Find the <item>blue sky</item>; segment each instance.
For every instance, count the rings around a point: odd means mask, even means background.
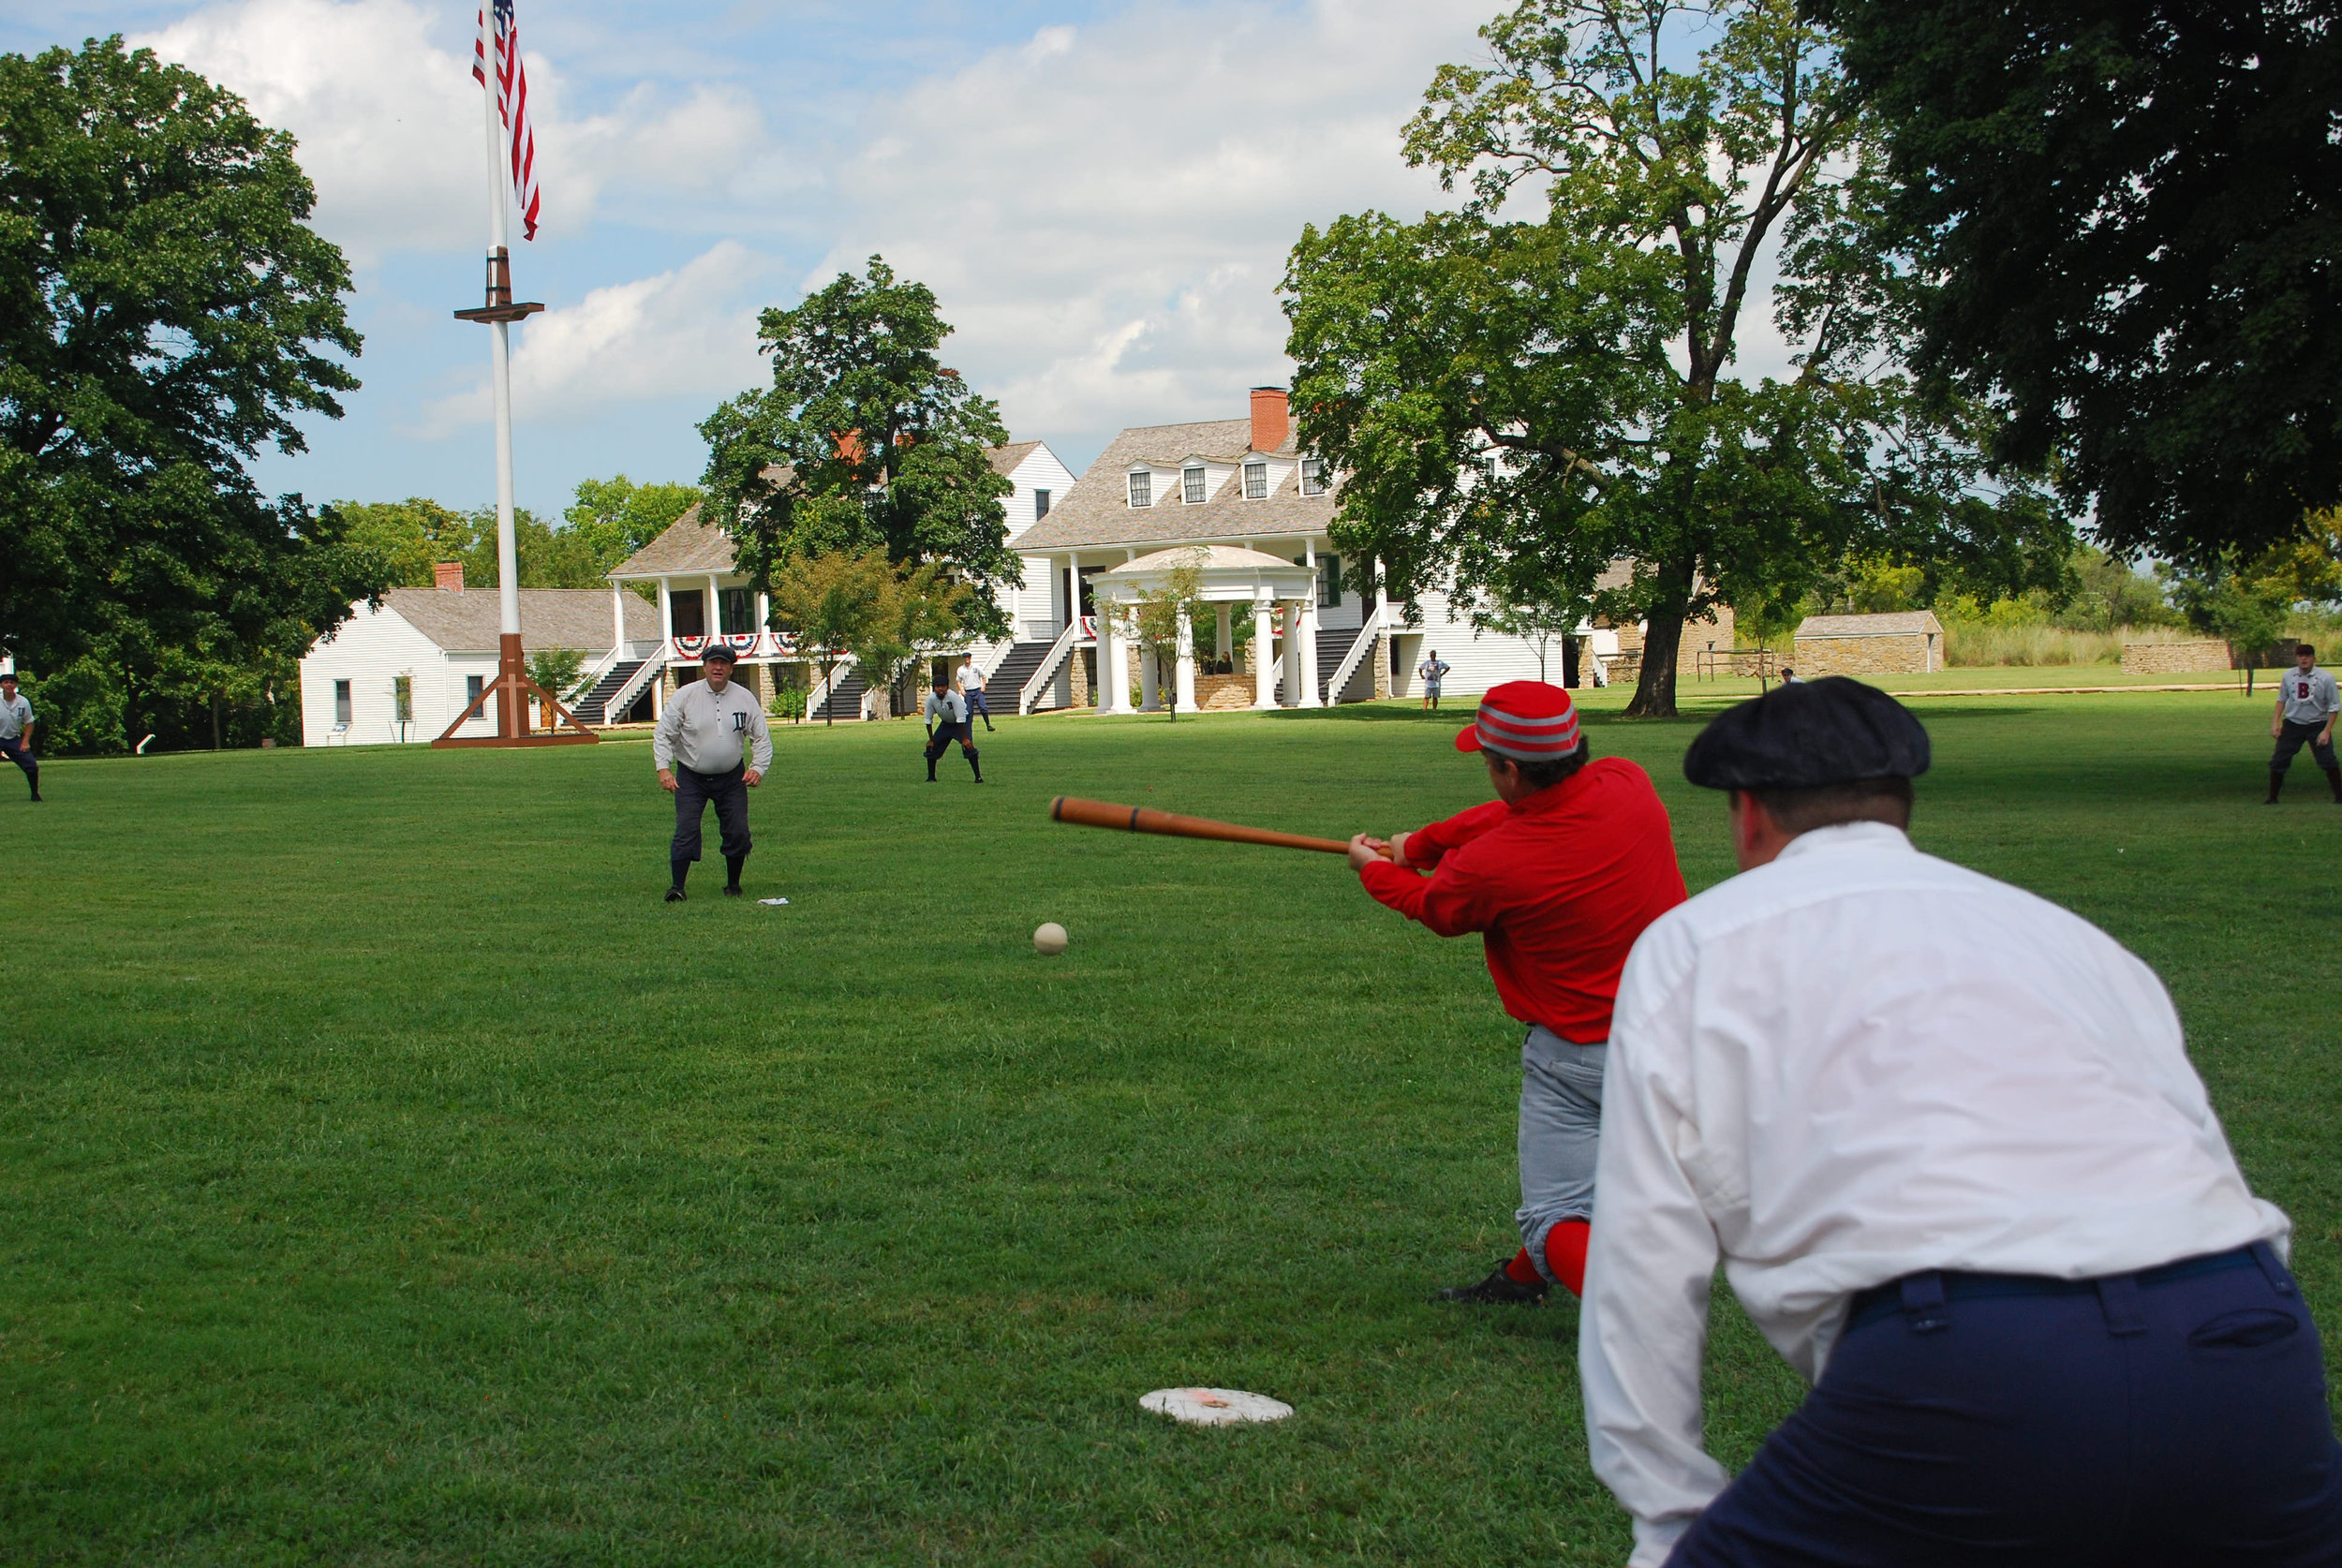
[[[1438,63],[1477,56],[1475,32],[1497,0],[992,0],[988,4],[802,1],[704,7],[590,0],[517,0],[535,101],[545,219],[536,244],[515,246],[518,288],[550,310],[515,333],[516,469],[522,504],[558,513],[579,479],[625,471],[639,480],[696,479],[705,459],[695,422],[761,377],[753,319],[875,251],[935,288],[958,332],[946,356],[1001,406],[1016,438],[1045,438],[1078,471],[1122,425],[1240,415],[1246,388],[1288,376],[1273,288],[1301,224],[1371,206],[1412,215],[1444,199],[1397,156],[1399,133]],[[316,426],[307,454],[262,459],[262,481],[318,500],[425,496],[469,508],[494,493],[486,398],[487,333],[448,314],[477,302],[485,225],[480,100],[467,71],[477,5],[432,0],[220,0],[211,3],[0,3],[0,48],[23,52],[118,30],[242,93],[263,118],[294,131],[320,199],[315,224],[351,256],[358,281],[351,314],[367,339],[347,419]]]

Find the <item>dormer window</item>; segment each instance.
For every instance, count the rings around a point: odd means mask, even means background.
[[[1128,476],[1128,487],[1129,506],[1134,509],[1143,509],[1151,507],[1151,470],[1142,468],[1132,470]]]
[[[1182,472],[1183,500],[1186,505],[1201,505],[1207,500],[1207,470],[1202,464],[1193,464],[1184,467]]]
[[[1324,494],[1327,489],[1322,460],[1314,458],[1303,458],[1300,463],[1299,475],[1299,490],[1303,496],[1314,496]]]
[[[1251,459],[1244,462],[1242,469],[1245,497],[1249,499],[1265,499],[1267,495],[1267,466],[1264,460]]]

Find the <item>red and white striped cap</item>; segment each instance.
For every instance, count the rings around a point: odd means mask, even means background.
[[[1577,711],[1566,690],[1540,681],[1517,681],[1497,686],[1483,695],[1474,725],[1460,732],[1455,744],[1460,751],[1489,751],[1518,762],[1558,761],[1574,753],[1581,741]]]

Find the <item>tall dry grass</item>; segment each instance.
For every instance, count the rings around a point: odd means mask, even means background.
[[[1945,662],[1949,667],[2120,665],[2122,643],[2144,639],[2150,633],[2127,627],[2112,631],[2075,630],[2048,626],[2013,626],[1957,620],[1946,624]]]

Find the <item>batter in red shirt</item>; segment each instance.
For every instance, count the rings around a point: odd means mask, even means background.
[[[1593,1196],[1604,1062],[1618,980],[1629,951],[1646,925],[1686,898],[1667,814],[1643,769],[1621,759],[1592,760],[1567,691],[1540,682],[1513,682],[1490,689],[1456,747],[1481,753],[1498,800],[1386,842],[1361,834],[1351,840],[1350,861],[1371,896],[1444,936],[1481,933],[1490,973],[1507,1013],[1526,1025],[1519,1132],[1520,1251],[1476,1284],[1442,1292],[1445,1299],[1480,1303],[1541,1303],[1552,1282],[1580,1293]]]

